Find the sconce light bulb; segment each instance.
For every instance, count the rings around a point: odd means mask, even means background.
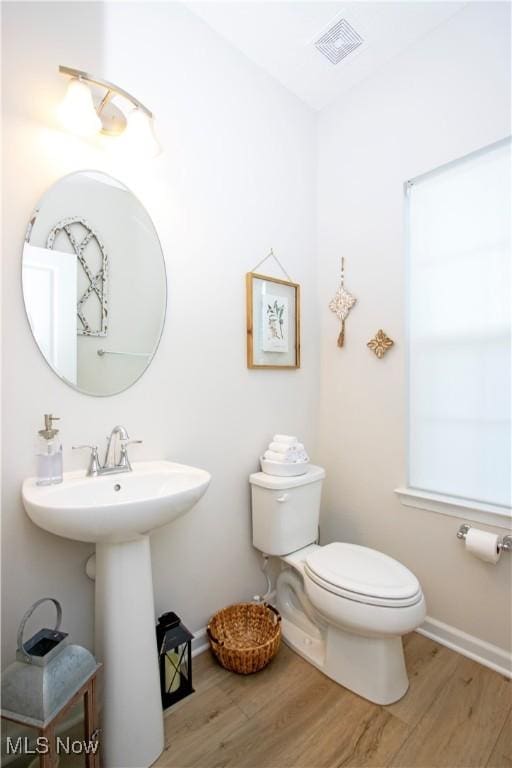
[[[146,158],[153,158],[161,153],[161,147],[155,135],[153,121],[143,110],[136,108],[127,115],[127,124],[125,130],[119,140],[119,144],[122,148],[123,153]]]
[[[96,112],[93,101],[90,89],[86,83],[77,78],[72,78],[69,83],[66,95],[59,109],[59,115],[62,125],[68,130],[82,137],[89,137],[98,133],[101,129],[101,121]]]

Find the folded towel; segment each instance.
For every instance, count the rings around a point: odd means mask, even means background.
[[[308,462],[309,459],[305,451],[290,451],[287,453],[280,453],[268,450],[264,454],[263,458],[271,461],[283,463],[289,463]]]
[[[309,462],[309,458],[305,450],[300,450],[298,451],[294,451],[287,454],[291,459],[292,457],[293,462]]]
[[[285,443],[289,444],[293,444],[297,443],[297,438],[298,437],[285,435],[277,434],[273,436],[273,442]]]
[[[285,454],[267,450],[264,454],[263,458],[271,461],[283,463],[291,463],[291,461],[287,458]]]
[[[285,454],[289,451],[299,451],[304,450],[303,444],[299,443],[290,444],[277,442],[271,442],[269,446],[269,450],[272,451]]]

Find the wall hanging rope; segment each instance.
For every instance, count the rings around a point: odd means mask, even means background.
[[[340,332],[338,336],[337,343],[338,347],[343,347],[345,335],[345,321],[351,309],[355,304],[357,299],[344,289],[344,257],[341,258],[341,278],[339,286],[334,297],[329,304],[329,309],[336,314],[340,321],[341,325]]]
[[[273,258],[276,262],[285,276],[289,282],[293,282],[292,279],[287,272],[280,261],[271,248],[270,252],[259,262],[255,265],[251,271],[254,274],[258,268],[267,260]]]

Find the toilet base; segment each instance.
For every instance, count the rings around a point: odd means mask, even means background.
[[[366,699],[380,705],[391,704],[404,696],[408,689],[409,683],[404,660],[402,641],[400,636],[366,637],[350,633],[330,624],[320,637],[313,637],[284,616],[282,622],[283,639],[288,646],[334,681]]]
[[[337,682],[372,702],[382,705],[391,704],[404,696],[409,686],[403,651],[402,638],[398,636],[367,637],[353,634],[331,625],[328,629],[325,668],[325,673]]]

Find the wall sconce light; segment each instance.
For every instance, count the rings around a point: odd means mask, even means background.
[[[65,97],[58,111],[63,126],[72,132],[84,137],[90,137],[100,133],[112,137],[118,137],[119,143],[127,153],[153,158],[161,152],[161,147],[155,136],[153,115],[150,110],[128,92],[112,83],[81,71],[65,66],[59,66],[60,73],[71,77]],[[133,108],[127,114],[112,100],[119,97]]]

